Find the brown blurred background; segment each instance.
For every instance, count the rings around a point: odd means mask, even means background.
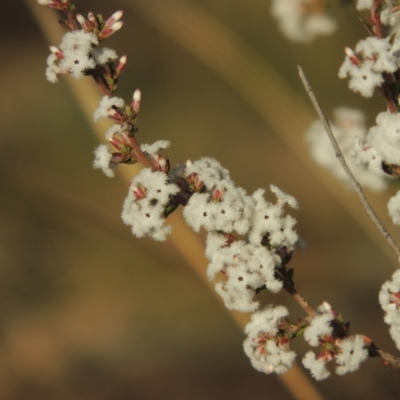
[[[219,302],[191,270],[171,244],[135,239],[119,219],[127,185],[119,178],[109,179],[91,168],[93,147],[98,143],[63,79],[55,85],[46,81],[44,74],[48,45],[23,1],[3,2],[0,28],[1,63],[0,152],[1,179],[0,217],[0,400],[73,399],[85,400],[226,399],[292,399],[275,375],[267,376],[253,370],[242,350],[243,335]],[[170,157],[172,164],[204,156],[216,157],[229,170],[234,181],[251,192],[272,183],[298,198],[301,210],[292,213],[298,219],[297,230],[309,245],[292,259],[298,289],[315,307],[326,299],[352,323],[352,332],[368,335],[381,348],[399,354],[388,334],[377,299],[380,286],[394,271],[397,261],[361,210],[353,193],[310,162],[303,139],[305,127],[314,116],[298,78],[296,64],[302,64],[327,114],[340,104],[365,109],[370,124],[385,105],[378,96],[369,101],[351,93],[337,75],[345,45],[353,46],[365,33],[352,6],[335,6],[333,11],[341,27],[335,35],[304,45],[290,43],[282,36],[270,15],[268,0],[138,0],[110,1],[76,0],[78,11],[86,15],[89,10],[107,16],[118,9],[125,9],[123,30],[104,44],[128,56],[128,64],[118,94],[128,100],[137,86],[143,93],[139,140],[149,143],[162,138],[171,141]],[[385,368],[378,359],[370,359],[355,374],[315,383],[326,399],[399,399],[399,373]],[[263,301],[288,305],[293,319],[304,314],[283,294],[263,296]],[[388,192],[379,195],[367,194],[387,222],[385,204],[397,187],[394,183]],[[306,348],[301,338],[293,346],[301,358]],[[169,4],[173,19],[163,10]],[[266,81],[256,79],[259,72]],[[389,222],[388,227],[400,237]]]

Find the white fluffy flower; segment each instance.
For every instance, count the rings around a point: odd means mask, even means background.
[[[207,271],[208,278],[212,280],[216,279],[215,289],[223,299],[225,304],[228,309],[234,309],[243,312],[250,312],[254,311],[259,307],[259,303],[254,300],[256,290],[264,286],[272,292],[278,292],[282,287],[282,282],[276,279],[274,275],[274,266],[279,263],[279,257],[261,245],[257,246],[238,240],[228,245],[223,235],[216,233],[210,233],[207,235],[206,256],[210,261]]]
[[[334,118],[331,124],[332,131],[347,163],[350,169],[361,186],[377,191],[384,190],[387,186],[387,175],[382,171],[381,164],[381,159],[373,148],[366,143],[367,129],[365,125],[365,116],[361,111],[344,107],[339,107],[334,110],[333,114]],[[315,120],[309,128],[306,134],[306,139],[310,148],[311,155],[315,162],[329,170],[338,179],[348,182],[348,178],[338,160],[328,136],[320,120]]]
[[[240,234],[244,234],[248,231],[250,223],[250,217],[254,207],[251,199],[242,188],[238,188],[234,186],[228,181],[222,181],[210,191],[202,193],[194,193],[191,197],[184,209],[183,214],[187,223],[197,232],[203,227],[208,231],[221,231],[227,233],[235,231]],[[218,196],[222,197],[218,200],[214,199],[218,190]]]
[[[377,153],[386,163],[391,164],[400,165],[400,114],[397,113],[393,114],[387,111],[379,113],[376,119],[377,125],[370,128],[367,138],[367,140],[371,146],[373,146]]]
[[[108,140],[112,139],[116,134],[123,134],[124,131],[122,126],[118,124],[115,124],[108,128],[105,134],[105,138]]]
[[[339,375],[343,375],[349,372],[353,372],[359,368],[360,364],[368,358],[368,351],[366,348],[366,344],[362,335],[354,335],[356,336],[349,337],[342,340],[337,344],[338,354],[336,355],[335,360],[338,365],[335,372]]]
[[[385,311],[385,315],[384,320],[390,327],[390,333],[397,347],[400,351],[400,269],[393,274],[392,279],[384,283],[380,291],[379,296],[379,301],[383,310]]]
[[[380,191],[387,187],[387,181],[391,177],[384,173],[382,167],[382,159],[376,150],[366,139],[362,140],[358,137],[354,137],[353,146],[349,149],[349,153],[353,160],[349,162],[352,167],[352,171],[358,182],[364,187],[370,188],[371,190]],[[362,168],[362,173],[357,169]]]
[[[290,249],[292,249],[298,238],[297,234],[293,228],[296,222],[294,218],[290,216],[282,216],[286,203],[293,208],[297,208],[297,200],[293,197],[285,193],[271,184],[270,189],[276,196],[278,200],[274,203],[269,203],[264,198],[264,189],[258,189],[252,196],[255,206],[254,212],[252,218],[251,228],[249,234],[249,241],[253,244],[260,244],[266,236],[273,247],[282,247],[286,246]]]
[[[330,373],[325,366],[326,362],[326,360],[322,358],[317,358],[314,352],[312,351],[308,351],[310,352],[307,352],[302,360],[304,367],[308,369],[313,377],[317,380],[321,380],[325,379],[330,376]]]
[[[291,40],[297,42],[309,42],[319,35],[328,35],[334,32],[336,28],[336,22],[327,15],[321,12],[313,12],[313,4],[315,0],[272,0],[271,13],[278,21],[281,31]]]
[[[228,171],[219,164],[216,160],[209,158],[203,158],[185,167],[184,174],[186,178],[196,174],[196,179],[204,184],[205,191],[193,193],[184,209],[183,214],[188,225],[192,227],[197,233],[202,227],[210,232],[213,231],[221,231],[227,233],[235,231],[239,234],[246,234],[249,228],[251,216],[253,212],[254,206],[252,199],[246,193],[244,189],[235,186],[229,175]]]
[[[108,111],[113,107],[120,108],[124,108],[125,104],[123,99],[118,97],[113,97],[103,96],[103,97],[100,101],[98,108],[95,110],[94,115],[93,117],[95,122],[96,122],[102,118],[105,118],[109,116],[109,115]]]
[[[179,192],[179,188],[174,184],[168,183],[168,177],[165,173],[158,171],[152,171],[147,168],[141,171],[133,180],[126,199],[123,206],[122,217],[124,222],[132,227],[132,233],[138,237],[149,236],[156,240],[160,241],[165,240],[167,235],[171,232],[171,227],[164,225],[165,220],[164,213],[166,205],[169,203],[171,196]]]
[[[225,168],[216,160],[208,157],[204,157],[192,163],[188,163],[185,169],[185,175],[186,177],[192,174],[197,174],[203,181],[205,186],[210,189],[214,186],[218,184],[223,180],[232,184],[234,183],[230,180],[229,171]]]
[[[96,48],[92,50],[91,54],[94,59],[98,65],[102,65],[107,63],[110,61],[117,60],[118,56],[115,50],[107,48],[108,47],[105,47],[101,48]]]
[[[112,155],[109,151],[107,146],[101,144],[94,150],[95,158],[93,164],[93,168],[97,169],[101,169],[106,176],[110,177],[114,177],[115,175],[112,169],[110,168]]]
[[[48,67],[46,69],[45,73],[46,77],[49,82],[54,83],[58,81],[57,74],[61,73],[61,71],[58,67],[56,63],[58,60],[57,56],[55,54],[51,53],[48,57],[47,59],[47,63]]]
[[[391,73],[396,71],[398,67],[397,63],[397,59],[393,54],[393,46],[389,38],[369,37],[358,42],[355,49],[355,54],[348,48],[346,58],[339,70],[339,78],[349,78],[349,88],[354,91],[359,93],[365,97],[371,97],[376,87],[379,87],[384,81],[382,73]]]
[[[330,323],[333,319],[333,315],[327,312],[317,316],[313,318],[311,322],[304,332],[304,339],[312,346],[318,346],[321,338],[326,335],[332,335],[332,328]]]
[[[152,156],[159,152],[160,150],[169,148],[170,146],[170,141],[164,140],[159,140],[150,145],[151,144],[141,144],[140,149],[144,152]]]
[[[385,38],[381,39],[376,37],[369,37],[365,39],[358,42],[355,49],[356,53],[362,56],[364,60],[368,60],[373,61],[372,70],[378,73],[388,72],[388,73],[397,71],[397,66],[396,57],[392,53],[392,44],[389,38]]]
[[[391,9],[390,5],[388,5],[387,8],[382,11],[380,15],[381,20],[382,24],[387,25],[392,27],[396,27],[399,24],[400,20],[400,11],[395,11],[394,13]],[[390,35],[391,34],[387,35],[390,36]]]
[[[395,195],[391,197],[387,205],[389,214],[392,220],[395,225],[400,226],[400,191],[398,191]]]
[[[312,346],[320,346],[320,351],[317,356],[311,351],[306,354],[302,361],[304,366],[309,369],[313,377],[317,380],[321,380],[327,378],[330,374],[325,365],[334,358],[337,364],[336,373],[342,375],[357,370],[360,364],[367,359],[368,355],[367,343],[362,335],[358,335],[345,337],[342,336],[338,338],[333,329],[332,322],[335,318],[335,312],[327,302],[323,302],[319,309],[320,314],[313,318],[304,332],[304,339]]]
[[[278,326],[285,318],[288,314],[287,309],[283,306],[272,307],[271,305],[267,305],[264,309],[253,314],[250,322],[246,325],[245,330],[247,337],[243,344],[245,353],[250,359],[252,366],[260,372],[271,373],[271,372],[284,373],[291,367],[296,356],[294,352],[289,349],[289,342],[287,338],[278,336]]]
[[[352,64],[346,59],[342,67],[339,71],[339,77],[342,78],[349,77],[349,87],[352,91],[361,93],[360,94],[367,98],[371,98],[376,88],[382,84],[384,80],[382,74],[376,72],[372,69],[374,64],[374,63],[369,60],[365,61],[361,66],[356,66]]]
[[[263,309],[252,314],[250,322],[246,325],[245,329],[245,333],[249,336],[255,337],[261,332],[269,334],[273,336],[278,332],[278,325],[281,321],[283,319],[289,315],[287,308],[283,306],[273,306],[269,304],[263,308]]]
[[[359,368],[360,364],[368,358],[368,351],[366,347],[366,343],[362,335],[357,335],[338,340],[335,341],[334,350],[333,348],[329,351],[323,351],[317,357],[313,351],[308,351],[302,361],[303,365],[308,369],[316,380],[323,380],[330,376],[330,373],[326,367],[326,365],[333,357],[335,360],[337,365],[336,372],[339,375],[343,375],[349,372],[353,372]]]
[[[78,30],[65,33],[61,43],[58,48],[62,54],[62,58],[58,57],[54,54],[50,54],[47,60],[47,64],[46,77],[52,82],[56,82],[58,74],[70,74],[77,79],[83,76],[86,71],[95,68],[96,63],[92,55],[93,48],[99,44],[97,36],[93,33],[82,30]]]

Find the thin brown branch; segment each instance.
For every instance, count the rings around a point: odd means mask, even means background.
[[[313,308],[297,290],[292,282],[287,279],[279,270],[276,270],[276,274],[283,283],[283,288],[298,304],[306,313],[308,316],[310,320],[318,315],[318,314]]]
[[[142,163],[145,167],[155,170],[154,164],[148,159],[141,149],[139,144],[136,139],[134,135],[133,135],[131,136],[130,137],[130,143],[133,147],[135,156],[138,162]]]
[[[391,82],[389,81],[395,80],[395,77],[391,74],[383,74],[384,81],[380,88],[381,88],[381,92],[383,97],[385,98],[387,103],[387,107],[390,113],[395,114],[393,113],[397,113],[397,107],[396,102],[394,99],[393,94],[390,89]]]
[[[295,301],[306,311],[310,318],[313,318],[317,316],[318,315],[317,313],[301,295],[296,291],[293,295],[292,295]]]
[[[329,123],[321,108],[311,87],[301,67],[298,65],[299,74],[306,91],[319,117],[330,140],[334,149],[337,158],[359,197],[368,215],[377,227],[386,240],[392,248],[400,260],[400,249],[391,235],[384,226],[372,208],[363,192],[361,187],[350,170],[333,134]]]
[[[390,366],[395,369],[400,369],[400,358],[394,356],[390,354],[379,349],[378,348],[377,352],[382,359],[384,364]]]

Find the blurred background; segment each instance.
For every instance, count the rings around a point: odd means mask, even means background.
[[[188,266],[188,262],[169,241],[160,244],[134,238],[120,219],[121,208],[128,186],[121,178],[110,179],[92,168],[92,152],[98,141],[63,78],[57,85],[46,81],[44,73],[49,44],[23,1],[3,2],[0,30],[1,61],[0,154],[0,400],[73,399],[85,400],[220,399],[289,399],[293,398],[275,375],[268,376],[253,370],[241,347],[244,336],[215,296]],[[249,192],[274,184],[299,199],[300,209],[291,213],[296,217],[298,234],[307,241],[307,249],[297,252],[291,262],[299,291],[316,307],[325,299],[351,322],[352,332],[368,335],[380,348],[398,355],[382,317],[377,297],[380,287],[396,269],[396,259],[365,214],[354,193],[311,162],[303,135],[314,115],[297,74],[297,64],[302,65],[328,116],[340,104],[365,110],[369,125],[385,106],[377,94],[371,101],[351,93],[337,75],[346,44],[352,47],[366,34],[352,5],[336,5],[332,11],[340,26],[336,33],[305,45],[288,42],[270,15],[270,2],[258,0],[95,0],[76,0],[78,11],[85,15],[90,11],[108,16],[117,9],[124,9],[124,28],[104,44],[128,56],[128,64],[121,80],[119,95],[128,100],[137,86],[143,94],[138,139],[149,144],[159,139],[171,140],[170,159],[172,164],[205,156],[216,157],[230,172],[234,181]],[[384,367],[379,359],[369,359],[358,372],[342,377],[335,376],[315,384],[326,399],[399,399],[399,373]],[[366,192],[378,212],[399,241],[400,236],[386,217],[386,202],[397,187],[394,183],[388,191],[378,195]],[[262,301],[287,305],[294,320],[304,314],[283,292],[277,295],[263,294]],[[301,338],[292,345],[301,358],[307,348]],[[28,0],[34,8],[41,8],[34,0]]]

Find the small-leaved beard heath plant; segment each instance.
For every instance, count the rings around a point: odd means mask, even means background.
[[[118,164],[141,164],[144,168],[132,179],[122,212],[122,219],[137,237],[150,237],[158,241],[165,240],[171,229],[167,222],[167,217],[181,205],[186,223],[197,233],[203,228],[207,233],[205,253],[209,261],[207,274],[228,309],[253,313],[250,322],[245,329],[244,349],[252,364],[257,370],[267,373],[286,373],[297,356],[290,346],[291,340],[302,335],[307,343],[318,350],[306,352],[302,363],[318,381],[331,374],[326,365],[332,359],[336,364],[336,373],[340,375],[354,371],[369,357],[381,357],[386,364],[400,370],[400,359],[380,350],[367,335],[350,333],[349,323],[325,300],[316,311],[295,288],[292,268],[288,267],[299,239],[295,229],[296,219],[286,211],[298,208],[297,200],[272,184],[269,189],[272,195],[261,188],[250,194],[233,183],[228,170],[216,160],[206,157],[172,166],[164,151],[171,145],[168,140],[160,140],[151,144],[139,144],[135,135],[137,128],[136,124],[141,104],[141,92],[135,89],[130,103],[116,96],[120,75],[127,61],[126,56],[118,57],[114,50],[99,45],[122,27],[122,11],[117,11],[107,19],[89,12],[87,18],[75,12],[75,6],[68,0],[37,0],[41,4],[65,13],[66,18],[62,23],[67,30],[59,47],[51,46],[47,64],[46,75],[49,81],[56,82],[60,74],[69,74],[77,79],[87,76],[94,78],[104,96],[94,114],[94,119],[109,118],[114,124],[105,134],[108,144],[100,144],[95,151],[94,168],[100,169],[110,178]],[[375,56],[374,50],[356,49],[356,53],[348,53],[343,69],[354,81],[358,69],[370,64],[373,85],[387,85],[389,91],[392,78],[385,72],[383,58],[393,43],[378,36],[373,45],[381,52]],[[386,313],[385,321],[391,325],[391,332],[400,350],[400,269],[382,288],[379,299]],[[256,294],[265,290],[274,293],[284,290],[301,306],[305,314],[298,319],[289,318],[288,310],[282,305],[260,305]],[[315,34],[333,31],[335,23],[320,13],[318,18],[307,25],[311,32],[304,40],[312,39]],[[274,14],[279,17],[290,14],[287,1],[273,2]],[[307,17],[320,9],[320,2],[295,0],[296,5],[309,4]],[[376,137],[396,114],[394,110],[383,116]],[[381,156],[381,164],[385,166],[384,170],[397,170],[397,163]],[[292,14],[291,22],[281,24],[287,31],[295,19]],[[358,122],[357,114],[350,114],[349,120]],[[389,103],[397,107],[393,92]],[[376,40],[384,40],[384,45],[377,44]],[[342,111],[340,115],[347,115],[349,111]],[[374,70],[379,61],[380,69]],[[266,195],[274,200],[266,200]]]

